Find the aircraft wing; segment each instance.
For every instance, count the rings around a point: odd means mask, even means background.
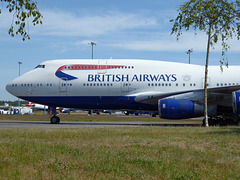
[[[194,92],[199,92],[203,93],[204,89],[196,89],[194,90],[181,91],[175,92],[171,92],[165,93],[158,91],[152,91],[144,92],[136,94],[135,95],[135,101],[141,103],[149,104],[153,105],[157,105],[159,99],[163,99],[171,96],[184,94]],[[235,86],[220,87],[208,88],[208,93],[229,94],[230,94],[234,91],[236,91],[240,90],[240,85],[237,85]]]
[[[228,86],[222,87],[208,88],[208,92],[222,93],[226,94],[230,94],[234,91],[236,91],[240,90],[240,85],[237,85],[233,86]]]
[[[135,101],[141,103],[150,104],[154,105],[157,104],[159,99],[162,99],[170,96],[182,94],[190,92],[193,92],[191,91],[186,91],[172,92],[166,93],[155,91],[148,91],[150,92],[145,92],[137,94],[135,98]]]

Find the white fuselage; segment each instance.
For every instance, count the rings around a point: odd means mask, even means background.
[[[6,88],[10,93],[20,98],[33,102],[56,107],[68,107],[84,109],[127,109],[150,110],[157,110],[157,100],[150,103],[142,103],[135,100],[145,94],[151,96],[157,94],[171,94],[182,92],[202,90],[204,85],[204,66],[167,62],[147,60],[132,60],[128,59],[124,60],[119,60],[56,60],[43,62],[38,67],[23,75],[17,78],[8,84]],[[219,66],[209,66],[208,88],[213,88],[240,85],[240,66],[232,66],[221,71]],[[231,99],[220,103],[224,105],[231,105]]]

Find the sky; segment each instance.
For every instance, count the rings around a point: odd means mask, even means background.
[[[177,17],[177,10],[184,1],[180,0],[173,0],[169,1],[161,0],[93,0],[89,1],[83,0],[42,0],[38,2],[38,8],[43,16],[43,25],[31,26],[30,21],[28,27],[31,39],[23,42],[21,36],[10,37],[7,32],[11,25],[13,17],[5,8],[4,2],[0,2],[2,12],[0,16],[0,100],[17,100],[17,98],[9,94],[5,89],[6,84],[15,78],[19,75],[19,66],[18,62],[21,61],[20,72],[22,74],[28,72],[42,62],[47,60],[64,59],[90,59],[92,55],[92,47],[88,44],[93,41],[97,44],[94,47],[94,59],[141,59],[188,63],[188,59],[187,50],[192,49],[191,58],[191,64],[205,65],[207,37],[203,32],[197,31],[195,36],[195,31],[191,30],[183,33],[178,42],[175,35],[171,35],[171,29],[173,25],[169,20]],[[229,65],[240,65],[240,41],[234,39],[229,42],[231,48],[227,54]],[[221,57],[221,49],[220,45],[216,45],[211,51],[210,58],[210,65],[220,65],[219,61]]]

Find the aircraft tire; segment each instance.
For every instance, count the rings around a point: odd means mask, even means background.
[[[238,120],[237,125],[238,126],[240,126],[240,120]]]
[[[51,124],[56,124],[60,123],[60,118],[57,116],[53,116],[50,120]]]

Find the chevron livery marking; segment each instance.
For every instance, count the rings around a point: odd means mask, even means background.
[[[62,79],[63,80],[67,81],[77,79],[77,77],[70,75],[64,72],[67,71],[71,71],[88,70],[96,70],[113,69],[117,69],[125,67],[122,65],[95,65],[79,64],[74,64],[72,65],[64,65],[58,68],[55,74],[57,77]]]

